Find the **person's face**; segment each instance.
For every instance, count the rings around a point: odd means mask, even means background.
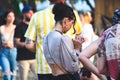
[[[8,14],[6,18],[7,23],[14,23],[15,17],[14,13],[12,12],[8,13]]]
[[[66,33],[69,29],[70,31],[70,29],[73,25],[75,22],[75,20],[73,19],[65,18],[63,28],[63,33]]]
[[[24,17],[26,21],[30,21],[31,18],[34,13],[33,10],[29,10],[29,11],[23,14]]]

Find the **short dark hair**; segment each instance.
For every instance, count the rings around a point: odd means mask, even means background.
[[[28,5],[24,6],[24,8],[22,9],[22,13],[25,13],[31,10],[33,10],[31,6],[29,5]]]

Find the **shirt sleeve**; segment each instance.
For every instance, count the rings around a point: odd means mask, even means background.
[[[94,35],[93,29],[91,24],[87,24],[86,26],[85,24],[82,32],[82,35],[83,37],[88,39],[89,43],[90,42],[92,41],[93,33]]]
[[[79,55],[80,52],[79,51],[74,49],[74,46],[71,38],[67,36],[63,36],[61,40],[61,44],[63,45],[60,45],[62,49],[62,51],[67,54],[67,53],[73,55]],[[65,51],[66,52],[64,52],[64,51]]]
[[[98,49],[98,56],[101,57],[105,55],[105,48],[104,44],[106,36],[106,32],[105,30],[100,38],[100,43]]]
[[[27,38],[28,38],[35,41],[36,37],[36,29],[37,31],[36,27],[37,23],[36,25],[36,14],[34,14],[31,19],[28,27],[24,36]]]

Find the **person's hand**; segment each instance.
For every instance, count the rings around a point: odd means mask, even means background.
[[[82,45],[82,44],[84,41],[82,38],[81,41],[79,37],[79,39],[77,38],[72,40],[74,45],[74,49],[79,50],[81,49]]]
[[[33,52],[37,51],[36,50],[36,45],[34,41],[30,39],[26,38],[25,43],[25,47],[29,50]]]
[[[85,41],[84,37],[80,36],[82,35],[78,35],[74,38],[81,42],[84,42]]]

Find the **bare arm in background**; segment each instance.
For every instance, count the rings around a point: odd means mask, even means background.
[[[37,51],[36,50],[36,45],[34,41],[27,38],[26,37],[25,43],[25,47],[29,50],[33,52]]]
[[[99,73],[98,68],[97,70],[97,66],[96,68],[93,63],[89,60],[89,58],[96,54],[98,47],[100,43],[100,39],[97,39],[97,40],[93,42],[87,47],[83,50],[79,56],[79,59],[86,68],[95,74],[102,80],[107,80],[106,77],[100,74]]]

